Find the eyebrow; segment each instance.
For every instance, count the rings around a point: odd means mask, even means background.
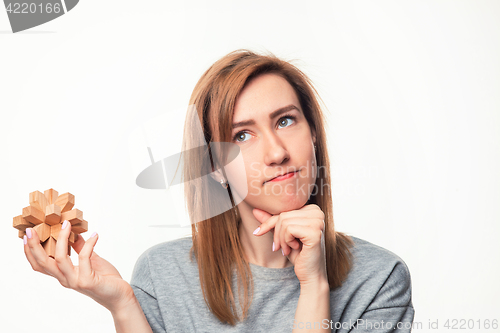
[[[269,114],[269,118],[272,119],[283,113],[290,111],[295,109],[295,110],[299,111],[299,110],[295,105],[291,104],[286,106],[285,106],[278,109]],[[246,120],[232,124],[232,129],[233,129],[244,126],[253,125],[255,124],[255,120],[251,119],[250,120]]]

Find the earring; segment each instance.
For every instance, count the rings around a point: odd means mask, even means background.
[[[227,189],[228,188],[228,184],[223,180],[225,179],[221,179],[220,181],[221,185],[224,189]]]
[[[315,144],[314,146],[315,152],[317,150],[317,146]]]

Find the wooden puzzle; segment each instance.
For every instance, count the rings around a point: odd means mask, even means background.
[[[29,194],[29,201],[30,205],[22,209],[22,214],[13,218],[13,227],[19,230],[19,237],[24,238],[26,228],[33,228],[37,233],[40,239],[42,245],[49,257],[55,258],[55,248],[58,236],[63,223],[66,219],[71,225],[71,232],[69,237],[68,250],[68,256],[71,252],[71,244],[77,240],[78,234],[88,231],[88,222],[83,219],[83,212],[77,209],[72,209],[75,203],[75,197],[70,193],[65,193],[60,195],[53,189],[49,189],[43,193],[36,191]]]

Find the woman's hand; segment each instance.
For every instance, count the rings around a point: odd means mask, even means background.
[[[27,236],[24,236],[24,251],[29,262],[35,271],[55,277],[64,287],[72,289],[90,297],[114,313],[127,306],[136,299],[130,285],[122,279],[115,267],[95,253],[93,249],[98,239],[98,235],[94,234],[86,242],[80,234],[72,246],[79,255],[79,266],[74,266],[67,252],[68,240],[71,229],[71,224],[65,221],[58,237],[55,253],[55,259],[48,256],[40,243],[39,235],[32,228],[26,229]]]
[[[295,267],[295,273],[301,284],[301,285],[328,281],[326,270],[325,250],[323,232],[325,226],[324,221],[324,214],[320,208],[314,204],[310,204],[296,210],[281,213],[277,215],[272,215],[262,210],[255,208],[253,213],[257,220],[262,223],[259,230],[255,235],[260,236],[274,229],[274,252],[282,248],[283,255],[286,255]]]

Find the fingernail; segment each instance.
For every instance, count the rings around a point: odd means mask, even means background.
[[[273,253],[275,250],[275,244],[273,241],[272,248]]]
[[[25,245],[27,244],[27,238],[25,234],[23,237],[24,246]]]
[[[285,256],[284,253],[283,248],[282,251],[283,256]]]
[[[97,233],[95,232],[91,235],[90,239],[91,238],[97,235]]]
[[[29,239],[31,239],[32,235],[31,228],[27,228],[26,230],[26,234]]]
[[[62,229],[65,229],[68,223],[68,222],[69,221],[65,220],[62,225]]]
[[[258,227],[253,233],[254,235],[258,233],[260,231],[260,227]]]

